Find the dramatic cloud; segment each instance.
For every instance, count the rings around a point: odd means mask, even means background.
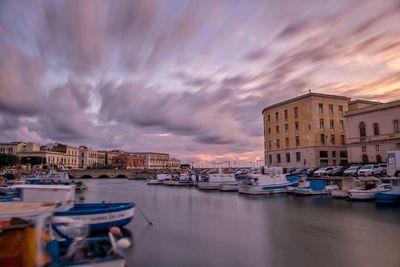
[[[261,111],[266,106],[310,90],[373,100],[389,101],[396,99],[400,91],[400,27],[400,6],[398,1],[359,0],[343,1],[254,1],[160,1],[156,0],[108,1],[34,1],[24,2],[3,0],[0,4],[0,141],[21,140],[39,142],[59,141],[108,149],[117,148],[134,151],[166,151],[185,160],[221,160],[254,161],[262,158],[263,135]]]

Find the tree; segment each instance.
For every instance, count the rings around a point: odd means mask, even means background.
[[[9,154],[0,154],[0,167],[12,166],[16,164],[17,160],[17,156]]]

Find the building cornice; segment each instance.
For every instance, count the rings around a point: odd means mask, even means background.
[[[400,107],[400,100],[395,100],[397,101],[393,101],[385,103],[378,104],[370,107],[361,108],[359,109],[346,112],[345,115],[346,117],[350,117],[350,116],[362,114],[372,112],[399,107]]]

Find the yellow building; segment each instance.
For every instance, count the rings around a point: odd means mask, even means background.
[[[134,153],[130,153],[130,154],[138,156],[144,160],[144,164],[146,169],[165,169],[169,167],[169,165],[170,159],[169,154],[164,153],[150,152],[136,152]]]
[[[267,107],[262,111],[264,124],[264,146],[265,164],[269,166],[280,166],[285,168],[294,167],[315,167],[331,165],[341,165],[347,163],[347,153],[345,143],[346,142],[344,113],[348,110],[348,105],[350,101],[349,97],[331,95],[316,93],[309,93]]]

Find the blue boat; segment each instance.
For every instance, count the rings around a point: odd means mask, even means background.
[[[376,203],[381,204],[400,204],[400,178],[398,178],[394,177],[390,179],[390,185],[391,189],[388,191],[383,192],[379,192],[375,194]]]
[[[19,191],[19,198],[22,202],[43,201],[56,201],[58,204],[53,216],[61,220],[67,218],[76,220],[88,225],[91,231],[99,231],[108,229],[113,226],[121,227],[129,223],[133,219],[135,211],[135,204],[123,202],[121,203],[108,203],[104,202],[98,203],[75,203],[75,190],[74,185],[18,185],[14,187]]]
[[[325,195],[329,193],[329,192],[326,188],[326,186],[325,181],[319,180],[313,180],[309,181],[309,187],[301,188],[295,188],[292,192],[298,195]]]

